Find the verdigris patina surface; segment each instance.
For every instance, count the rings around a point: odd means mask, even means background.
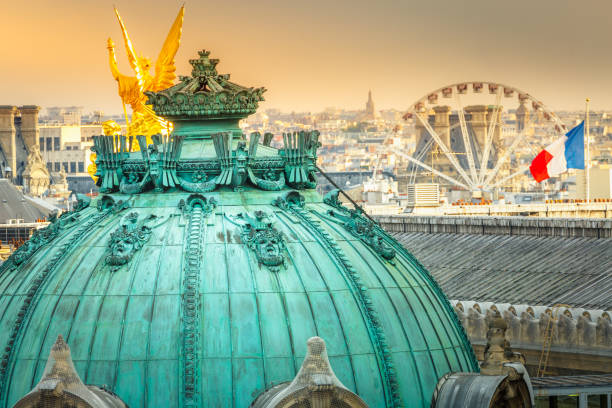
[[[258,209],[253,215],[246,213],[241,213],[232,218],[234,223],[242,227],[242,232],[241,237],[243,241],[254,253],[260,265],[265,265],[272,271],[279,271],[280,267],[285,265],[285,258],[283,253],[286,247],[282,234],[273,226],[272,219],[268,214]]]
[[[0,267],[0,407],[10,407],[38,385],[53,343],[62,334],[81,383],[105,388],[131,407],[246,407],[250,405],[273,408],[276,400],[334,401],[372,407],[429,406],[438,379],[448,372],[477,372],[477,360],[453,309],[435,281],[413,256],[359,211],[341,206],[335,193],[324,199],[316,191],[316,167],[319,133],[313,130],[283,134],[272,148],[272,134],[243,135],[238,121],[255,111],[265,89],[243,87],[229,81],[229,76],[216,73],[217,62],[204,50],[191,63],[194,71],[174,86],[147,96],[156,113],[175,125],[171,135],[135,136],[95,136],[97,178],[103,194],[54,220]],[[141,151],[132,152],[137,141]],[[318,386],[322,394],[311,395]]]
[[[316,150],[320,144],[318,131],[288,133],[283,135],[283,148],[277,151],[266,145],[260,143],[261,134],[251,133],[247,143],[238,126],[238,119],[255,112],[265,88],[246,88],[229,81],[229,75],[219,75],[216,70],[217,60],[209,58],[209,51],[200,51],[200,58],[189,61],[193,66],[192,77],[182,77],[179,84],[157,93],[148,92],[149,101],[157,113],[172,120],[175,127],[171,136],[154,135],[149,145],[145,136],[104,135],[94,137],[94,146],[97,156],[95,176],[102,191],[108,193],[119,191],[126,194],[140,193],[151,189],[158,192],[176,188],[190,192],[210,192],[222,186],[230,186],[238,190],[247,183],[263,190],[279,191],[286,186],[298,189],[312,188],[316,187]],[[214,156],[198,155],[203,141],[211,141],[214,148]],[[141,152],[132,152],[136,140]],[[201,126],[203,117],[211,122],[206,126]],[[211,142],[204,143],[210,152]]]

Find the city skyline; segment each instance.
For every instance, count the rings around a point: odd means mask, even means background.
[[[265,86],[268,90],[260,110],[275,108],[284,111],[319,111],[331,106],[349,109],[363,109],[368,89],[372,89],[377,109],[407,109],[417,98],[443,85],[461,81],[490,80],[511,85],[530,93],[554,110],[574,110],[583,108],[585,96],[591,97],[593,109],[612,109],[612,79],[608,74],[612,64],[612,56],[603,52],[612,29],[606,26],[606,17],[612,10],[612,4],[594,1],[579,9],[571,2],[541,1],[534,5],[525,1],[492,5],[480,0],[461,5],[449,2],[438,8],[424,3],[386,1],[373,4],[364,1],[325,3],[317,0],[307,4],[270,1],[259,2],[257,7],[245,7],[248,3],[237,1],[207,7],[201,3],[187,2],[181,47],[176,57],[178,75],[189,74],[188,60],[201,48],[211,49],[211,56],[223,60],[218,68],[221,73],[233,72],[232,80],[254,86]],[[15,4],[6,4],[7,24],[0,28],[3,37],[2,52],[8,62],[0,66],[0,74],[4,78],[2,104],[37,104],[43,106],[79,105],[90,111],[98,108],[109,114],[122,113],[115,82],[109,73],[106,40],[110,35],[116,43],[120,69],[125,74],[130,74],[120,33],[110,1],[88,2],[65,0],[57,2],[34,1],[26,11]],[[182,1],[117,2],[117,6],[125,22],[136,50],[154,61]]]

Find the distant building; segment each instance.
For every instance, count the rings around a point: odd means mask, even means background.
[[[91,190],[98,190],[87,171],[87,167],[91,164],[91,148],[93,144],[93,136],[103,134],[102,121],[104,114],[100,111],[96,111],[84,121],[81,107],[71,106],[73,107],[59,107],[47,108],[47,113],[40,125],[40,131],[39,144],[48,169],[54,181],[59,181],[61,178],[59,173],[63,170],[66,174],[70,190],[81,193],[87,193]]]
[[[612,198],[612,166],[608,165],[599,165],[601,166],[591,167],[589,177],[589,187],[590,185],[589,197],[591,200],[598,199],[608,199]],[[586,172],[583,170],[577,170],[575,190],[571,193],[573,199],[587,199],[586,184]]]
[[[65,181],[60,175],[62,168],[66,174],[70,190],[84,193],[96,188],[86,169],[90,163],[92,136],[104,133],[101,124],[93,124],[81,125],[81,108],[76,107],[64,108],[49,108],[43,125],[39,125],[39,106],[31,105],[18,107],[8,105],[0,107],[0,176],[8,179],[18,186],[23,186],[25,193],[38,197],[55,190],[53,185]]]
[[[366,115],[374,119],[375,115],[375,111],[374,102],[372,98],[372,96],[371,89],[368,93],[368,100],[366,104]]]
[[[50,183],[49,176],[41,157],[38,144],[39,139],[38,116],[40,107],[32,105],[18,107],[4,104],[0,109],[0,177],[11,179],[15,184],[24,186],[26,193],[39,196],[46,191]]]
[[[90,163],[91,147],[93,146],[92,135],[99,135],[103,133],[102,125],[41,125],[39,142],[44,159],[50,172],[59,172],[63,167],[69,178],[88,176],[87,167]]]
[[[29,238],[34,230],[41,228],[47,225],[46,219],[55,209],[41,200],[35,200],[25,195],[14,185],[8,179],[0,179],[0,195],[1,199],[0,210],[0,263],[4,260],[17,248]]]
[[[62,168],[66,173],[72,188],[76,186],[79,191],[84,190],[73,184],[87,184],[91,179],[87,171],[87,167],[90,163],[91,149],[93,142],[92,136],[104,134],[101,123],[104,115],[102,111],[97,111],[90,117],[91,121],[83,122],[82,107],[73,106],[69,107],[52,107],[46,109],[47,113],[41,122],[39,144],[48,169],[56,179]]]
[[[372,121],[377,120],[378,116],[376,112],[371,90],[368,93],[368,101],[367,99],[365,110],[359,118],[359,120],[364,121]]]
[[[46,108],[47,114],[45,121],[68,125],[80,125],[81,123],[83,107],[72,106],[70,107],[52,107]]]

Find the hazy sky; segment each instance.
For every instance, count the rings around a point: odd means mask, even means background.
[[[268,90],[263,108],[317,111],[329,106],[359,108],[365,104],[368,88],[372,90],[377,109],[392,108],[403,109],[427,92],[450,83],[476,80],[501,82],[529,92],[553,109],[581,109],[586,96],[591,97],[593,109],[612,109],[612,1],[518,0],[369,0],[241,0],[199,1],[187,0],[182,42],[177,57],[177,74],[190,74],[188,59],[197,56],[197,50],[204,48],[212,51],[210,56],[221,59],[219,72],[232,74],[232,80],[246,86],[265,86]],[[121,105],[108,66],[106,39],[110,36],[116,41],[119,64],[125,74],[130,74],[112,4],[116,4],[125,22],[137,51],[155,60],[170,26],[183,2],[172,0],[143,1],[129,0],[50,0],[46,1],[2,1],[0,22],[0,104],[37,104],[43,106],[80,105],[88,110],[101,109],[108,113],[121,113]]]

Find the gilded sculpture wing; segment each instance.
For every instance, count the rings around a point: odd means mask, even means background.
[[[129,62],[136,75],[140,92],[141,94],[144,90],[144,74],[138,62],[136,53],[132,43],[128,35],[127,31],[123,22],[116,7],[115,6],[114,10],[120,26],[122,33]]]
[[[176,77],[175,71],[176,69],[174,59],[179,47],[181,37],[184,12],[184,6],[182,6],[169,32],[158,57],[155,67],[155,75],[152,88],[151,90],[155,92],[166,89],[173,85],[173,82]]]

